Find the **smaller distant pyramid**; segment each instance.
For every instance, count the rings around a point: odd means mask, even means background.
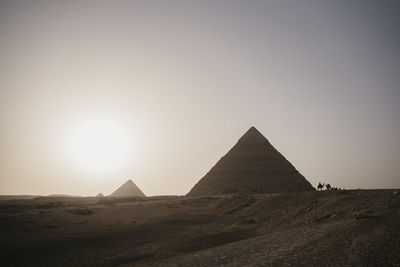
[[[99,198],[103,198],[105,196],[101,193],[100,193],[95,197]]]
[[[127,182],[126,182],[115,191],[109,196],[116,197],[121,197],[140,196],[145,197],[145,195],[136,185],[133,181],[129,179]]]

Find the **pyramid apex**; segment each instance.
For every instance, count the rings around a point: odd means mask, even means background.
[[[260,132],[256,127],[253,126],[249,128],[245,134],[252,133],[258,133],[258,134],[262,135]]]
[[[267,139],[253,126],[246,131],[246,132],[239,140],[238,142],[241,143],[269,143]]]
[[[133,179],[129,179],[123,184],[125,185],[132,184],[136,186],[136,184],[131,180]]]
[[[256,127],[252,126],[251,126],[247,132],[257,132],[261,134]]]

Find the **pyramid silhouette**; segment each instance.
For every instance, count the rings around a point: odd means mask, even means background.
[[[281,155],[255,127],[251,127],[239,140],[235,146],[224,156],[215,165],[190,191],[187,195],[190,196],[223,194],[230,194],[235,193],[239,194],[260,193],[269,193],[292,192],[314,190],[311,184],[296,170],[294,166]]]
[[[105,196],[101,193],[99,193],[99,195],[98,193],[96,197],[99,198],[103,198]]]
[[[138,196],[142,196],[144,197],[145,195],[136,185],[133,181],[129,179],[127,182],[126,182],[115,191],[109,196],[116,197],[121,197]]]

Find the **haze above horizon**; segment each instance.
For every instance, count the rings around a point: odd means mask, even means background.
[[[251,126],[255,126],[314,186],[320,181],[344,188],[400,188],[400,67],[400,22],[398,1],[203,1],[18,1],[0,1],[0,194],[35,194],[108,195],[130,178],[147,195],[186,194],[237,141]]]

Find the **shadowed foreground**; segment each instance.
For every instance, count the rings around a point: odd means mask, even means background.
[[[203,266],[232,265],[241,266],[245,264],[264,265],[400,265],[400,193],[394,190],[356,190],[352,191],[334,191],[249,195],[226,195],[195,197],[163,197],[114,199],[110,198],[52,198],[44,197],[27,200],[0,200],[0,246],[2,266],[52,266],[111,266],[118,265]]]

